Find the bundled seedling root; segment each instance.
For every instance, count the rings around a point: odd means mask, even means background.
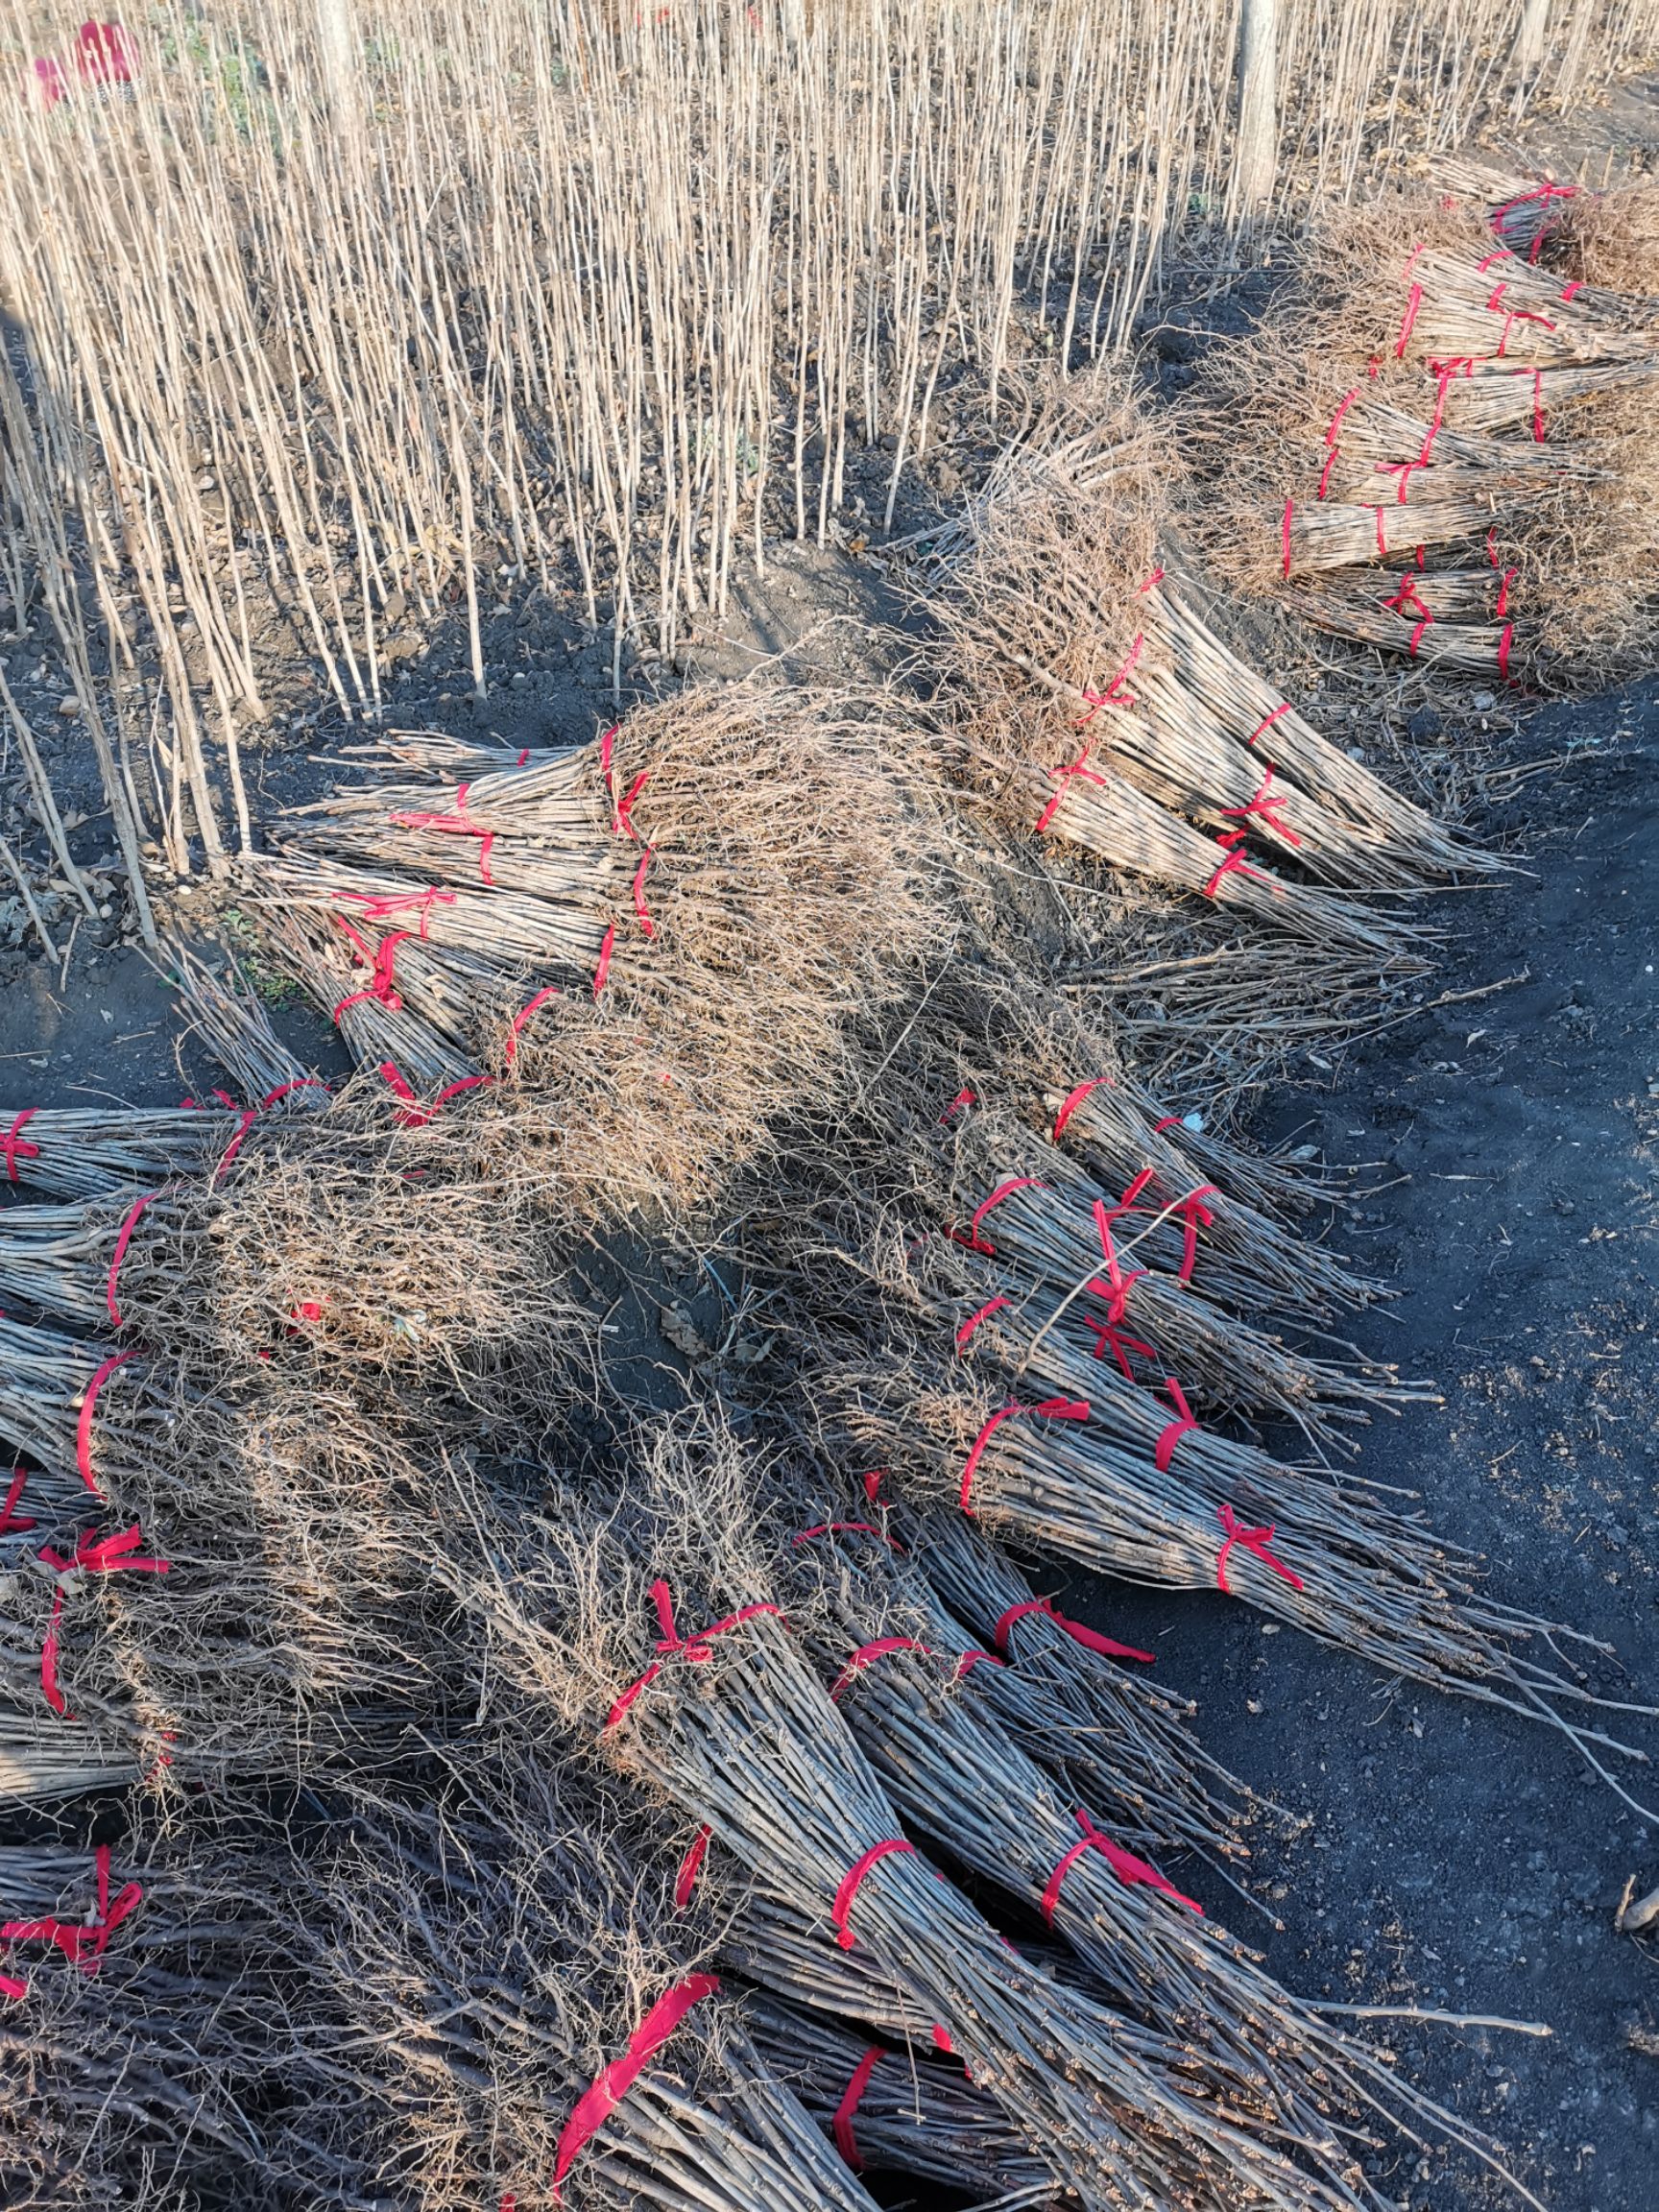
[[[781,1617],[764,1557],[739,1535],[758,1519],[750,1475],[728,1440],[710,1433],[696,1450],[661,1431],[649,1451],[649,1503],[626,1502],[600,1526],[565,1505],[544,1528],[543,1547],[493,1592],[499,1631],[510,1639],[520,1678],[539,1676],[616,1767],[697,1822],[793,1908],[803,1924],[859,1948],[946,2033],[964,2063],[1062,2180],[1092,2206],[1266,2200],[1281,2206],[1329,2205],[1341,2200],[1195,2095],[1184,2054],[1027,1968],[903,1836],[894,1809]],[[550,1637],[535,1620],[541,1607],[574,1626],[569,1643]]]
[[[1084,433],[1057,434],[1003,469],[949,549],[935,610],[947,637],[960,765],[1009,819],[1071,839],[1118,865],[1154,875],[1301,934],[1347,943],[1373,954],[1400,942],[1399,926],[1331,889],[1387,894],[1413,889],[1465,862],[1454,839],[1326,742],[1216,638],[1160,550],[1166,525],[1148,432],[1111,388],[1092,395],[1104,418]],[[1268,875],[1245,856],[1247,839],[1307,879]]]
[[[761,2062],[833,2140],[844,2163],[854,2173],[870,2168],[913,2174],[984,2198],[1054,2187],[1046,2168],[1027,2150],[991,2098],[973,2085],[959,2066],[861,2036],[845,2024],[758,1996],[745,2000],[742,2016]]]

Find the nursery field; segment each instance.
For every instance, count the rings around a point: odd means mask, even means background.
[[[1642,2209],[1659,2135],[1659,1686],[1654,1257],[1659,290],[1659,14],[1647,7],[1171,6],[675,5],[190,7],[76,26],[21,0],[0,9],[0,2189],[7,2205],[418,2212],[827,2212]]]

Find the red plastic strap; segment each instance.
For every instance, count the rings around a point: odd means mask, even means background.
[[[1006,1296],[998,1294],[986,1302],[957,1330],[955,1336],[955,1348],[959,1354],[965,1351],[969,1341],[979,1325],[994,1312],[1007,1306],[1010,1302]]]
[[[35,1520],[18,1516],[14,1511],[29,1478],[29,1470],[17,1466],[12,1472],[12,1479],[3,1506],[0,1510],[0,1534],[28,1532],[36,1527]]]
[[[1546,425],[1542,398],[1542,369],[1535,367],[1532,371],[1533,397],[1532,424],[1535,443],[1542,444],[1546,442]]]
[[[1323,502],[1327,496],[1329,482],[1338,456],[1338,448],[1333,445],[1329,450],[1321,470],[1316,492],[1317,500]]]
[[[1136,1211],[1140,1196],[1156,1178],[1156,1170],[1150,1166],[1138,1173],[1126,1187],[1118,1201],[1108,1210],[1101,1199],[1094,1204],[1094,1215],[1101,1238],[1103,1255],[1116,1288],[1118,1283],[1117,1264],[1109,1235],[1111,1226],[1116,1220]]]
[[[854,1948],[854,1937],[849,1924],[851,1911],[858,1890],[866,1877],[880,1861],[890,1856],[915,1854],[916,1846],[906,1839],[890,1838],[875,1844],[862,1854],[839,1884],[832,1905],[830,1918],[837,1931],[837,1942],[840,1949]]]
[[[5,1973],[0,1973],[0,1995],[10,2000],[20,2001],[26,1999],[29,1993],[29,1985],[26,1981]]]
[[[1122,1326],[1120,1316],[1104,1317],[1086,1316],[1085,1325],[1095,1333],[1094,1358],[1099,1360],[1110,1350],[1124,1379],[1132,1384],[1136,1379],[1127,1355],[1133,1353],[1152,1361],[1157,1361],[1156,1348],[1144,1340],[1130,1334]]]
[[[520,750],[517,757],[515,765],[521,768],[528,764],[531,749],[527,747]]]
[[[1162,1133],[1172,1128],[1186,1126],[1182,1116],[1172,1114],[1165,1116],[1153,1124],[1153,1134]]]
[[[646,873],[655,855],[652,848],[644,847],[633,882],[633,901],[644,935],[648,940],[655,936],[656,928],[645,902],[643,889]]]
[[[1138,703],[1137,697],[1124,688],[1128,677],[1139,661],[1144,642],[1143,634],[1137,634],[1126,658],[1109,681],[1103,693],[1095,694],[1084,689],[1083,696],[1088,705],[1088,712],[1077,721],[1076,727],[1084,727],[1103,707],[1131,708]]]
[[[1120,1644],[1059,1613],[1049,1598],[1034,1597],[1008,1607],[997,1622],[993,1637],[996,1652],[1007,1657],[1009,1632],[1014,1623],[1028,1616],[1040,1615],[1049,1620],[1075,1643],[1103,1656],[1154,1663],[1155,1655]]]
[[[439,1109],[455,1096],[491,1084],[493,1078],[484,1074],[472,1074],[451,1083],[436,1094],[428,1106],[421,1106],[416,1094],[394,1063],[389,1060],[378,1064],[377,1071],[404,1104],[395,1115],[401,1127],[423,1127],[434,1119]]]
[[[1190,1284],[1196,1256],[1197,1235],[1199,1228],[1209,1228],[1214,1226],[1214,1214],[1203,1202],[1208,1195],[1220,1195],[1216,1186],[1197,1186],[1182,1199],[1179,1210],[1184,1233],[1184,1250],[1177,1280],[1184,1284]]]
[[[971,1220],[970,1233],[965,1237],[955,1230],[951,1231],[952,1239],[980,1254],[996,1257],[997,1247],[980,1237],[980,1227],[984,1218],[992,1210],[1016,1191],[1030,1188],[1046,1190],[1048,1186],[1038,1178],[1024,1177],[1011,1177],[998,1184],[985,1200],[975,1209]]]
[[[1382,605],[1405,617],[1408,612],[1413,619],[1426,623],[1433,619],[1431,611],[1420,597],[1415,580],[1409,573],[1402,577],[1397,593],[1382,598]]]
[[[509,1036],[502,1054],[506,1065],[512,1066],[516,1058],[521,1033],[528,1022],[541,1006],[561,994],[559,986],[545,986],[539,990],[511,1020]]]
[[[1275,1529],[1272,1525],[1246,1527],[1239,1524],[1230,1504],[1223,1502],[1217,1509],[1225,1539],[1219,1550],[1216,1569],[1217,1586],[1224,1594],[1232,1594],[1226,1575],[1226,1559],[1236,1544],[1254,1553],[1269,1569],[1300,1592],[1306,1587],[1300,1577],[1272,1555],[1268,1548],[1274,1539]]]
[[[1535,189],[1518,196],[1503,204],[1493,211],[1490,219],[1493,228],[1499,228],[1505,217],[1520,207],[1536,203],[1547,208],[1551,200],[1558,199],[1570,199],[1577,195],[1578,187],[1571,184],[1564,185],[1547,179]]]
[[[998,1667],[1003,1667],[1005,1662],[992,1653],[974,1647],[960,1654],[954,1667],[953,1679],[959,1681],[977,1664],[988,1663]]]
[[[98,1887],[97,1921],[92,1924],[65,1922],[53,1917],[33,1921],[8,1921],[0,1925],[0,1942],[37,1941],[53,1944],[67,1960],[93,1974],[111,1936],[142,1900],[143,1890],[136,1882],[127,1884],[111,1902],[108,1892],[109,1847],[101,1845],[94,1854]],[[26,1985],[14,1993],[26,1994]]]
[[[1154,1463],[1160,1473],[1166,1473],[1179,1439],[1187,1432],[1198,1431],[1200,1426],[1193,1417],[1179,1382],[1172,1377],[1165,1377],[1165,1386],[1177,1409],[1177,1418],[1171,1421],[1159,1436],[1154,1449]]]
[[[1101,1358],[1109,1346],[1126,1381],[1133,1382],[1135,1379],[1126,1355],[1130,1350],[1151,1360],[1157,1357],[1154,1347],[1140,1338],[1128,1335],[1123,1328],[1128,1294],[1134,1284],[1144,1276],[1146,1270],[1137,1269],[1123,1274],[1111,1238],[1110,1224],[1117,1214],[1129,1210],[1126,1204],[1109,1213],[1102,1200],[1094,1201],[1094,1213],[1108,1274],[1107,1283],[1092,1282],[1088,1286],[1091,1293],[1110,1299],[1105,1317],[1086,1316],[1086,1325],[1096,1332],[1095,1358]],[[1147,1170],[1131,1189],[1131,1196],[1151,1172]]]
[[[677,1873],[673,1892],[673,1902],[677,1910],[684,1911],[689,1903],[712,1836],[711,1826],[704,1823],[685,1854]]]
[[[1410,287],[1407,301],[1394,351],[1396,359],[1403,359],[1424,297],[1423,285],[1414,281]]]
[[[1388,550],[1383,520],[1383,510],[1381,505],[1373,508],[1376,540],[1379,558],[1385,558]]]
[[[469,818],[465,810],[470,782],[458,785],[455,800],[455,812],[448,814],[430,812],[394,813],[390,818],[392,825],[440,833],[472,836],[480,839],[479,864],[481,880],[490,887],[494,888],[489,863],[496,833]]]
[[[1359,393],[1359,386],[1350,388],[1338,404],[1325,434],[1325,444],[1334,451],[1338,440],[1341,423],[1346,413]]]
[[[851,2078],[833,2114],[831,2130],[838,2153],[850,2171],[855,2174],[863,2172],[863,2161],[857,2151],[853,2127],[857,2108],[876,2067],[886,2054],[884,2046],[871,2045],[861,2057]]]
[[[1241,830],[1217,838],[1215,842],[1224,857],[1203,889],[1203,895],[1213,900],[1217,898],[1219,884],[1231,874],[1237,873],[1262,881],[1269,880],[1262,873],[1248,864],[1241,850],[1246,833]]]
[[[7,1178],[12,1185],[18,1181],[16,1165],[19,1159],[34,1159],[39,1156],[39,1144],[21,1139],[21,1131],[39,1110],[31,1108],[23,1110],[16,1115],[9,1128],[0,1139],[0,1151],[5,1157]]]
[[[116,1301],[117,1276],[138,1220],[150,1203],[163,1193],[157,1190],[141,1195],[133,1204],[124,1218],[118,1234],[107,1279],[107,1308],[113,1325],[118,1329],[125,1325]]]
[[[1505,622],[1500,637],[1498,652],[1498,666],[1501,677],[1507,681],[1509,674],[1509,662],[1513,626],[1512,622]]]
[[[1572,280],[1563,287],[1560,298],[1564,303],[1570,303],[1577,291],[1583,287],[1583,280]]]
[[[1426,466],[1422,459],[1395,464],[1375,463],[1374,473],[1393,474],[1397,477],[1396,505],[1403,505],[1407,502],[1409,474]]]
[[[133,1350],[108,1357],[100,1365],[89,1382],[78,1417],[76,1453],[78,1468],[86,1488],[96,1496],[102,1496],[94,1478],[91,1462],[91,1436],[93,1416],[98,1397],[106,1382],[119,1368],[137,1356]]]
[[[1520,571],[1518,567],[1510,567],[1503,572],[1494,612],[1498,617],[1503,618],[1506,614],[1508,594],[1510,584],[1518,578]]]
[[[923,1656],[931,1657],[935,1655],[930,1648],[914,1638],[895,1636],[877,1640],[860,1647],[850,1656],[830,1691],[830,1701],[837,1703],[858,1674],[878,1658],[902,1651],[911,1651]]]
[[[78,1539],[74,1553],[66,1560],[50,1547],[42,1547],[37,1556],[60,1576],[72,1572],[111,1573],[125,1569],[160,1574],[170,1571],[169,1561],[130,1556],[141,1539],[140,1525],[134,1524],[130,1529],[101,1540],[89,1529]],[[58,1678],[59,1633],[66,1593],[61,1579],[57,1587],[41,1651],[40,1681],[45,1701],[60,1718],[70,1719]]]
[[[1067,794],[1068,786],[1073,779],[1105,787],[1106,779],[1087,765],[1091,745],[1086,740],[1075,761],[1046,771],[1057,784],[1056,792],[1042,812],[1034,826],[1033,834],[1040,834],[1047,829]],[[1103,702],[1099,703],[1122,704],[1122,702]]]
[[[1519,311],[1505,311],[1503,325],[1495,353],[1495,358],[1503,358],[1505,353],[1508,335],[1513,325],[1518,322],[1535,324],[1551,333],[1558,327],[1553,321],[1537,313]]]
[[[767,1601],[751,1604],[683,1640],[674,1628],[670,1593],[667,1584],[660,1579],[650,1587],[664,1632],[656,1648],[665,1655],[681,1655],[692,1663],[711,1660],[710,1640],[757,1617],[768,1614],[782,1619],[781,1607]],[[603,1727],[607,1730],[618,1725],[638,1696],[662,1671],[664,1661],[659,1658],[613,1702]]]
[[[1040,1905],[1045,1922],[1051,1925],[1065,1878],[1076,1862],[1092,1850],[1105,1857],[1115,1875],[1125,1887],[1147,1886],[1157,1889],[1202,1917],[1203,1907],[1175,1888],[1164,1875],[1146,1862],[1117,1845],[1094,1826],[1086,1811],[1079,1807],[1075,1815],[1084,1833],[1081,1840],[1067,1851],[1050,1877]]]
[[[1282,521],[1282,574],[1287,581],[1291,571],[1291,530],[1293,500],[1287,496],[1285,504]]]
[[[978,1102],[976,1094],[970,1089],[964,1087],[939,1116],[939,1124],[943,1125],[949,1122],[958,1111],[976,1105]]]
[[[1300,848],[1302,840],[1282,818],[1281,811],[1287,804],[1288,793],[1274,794],[1271,788],[1275,772],[1271,762],[1262,761],[1263,772],[1260,785],[1250,801],[1244,806],[1220,809],[1222,816],[1245,824],[1253,817],[1261,818],[1288,844]]]
[[[1245,740],[1246,744],[1253,747],[1268,729],[1282,717],[1292,710],[1290,703],[1286,702],[1279,705],[1266,715]]]
[[[1088,1402],[1055,1398],[1028,1406],[1013,1401],[997,1411],[985,1422],[969,1454],[959,1485],[959,1505],[964,1512],[973,1515],[971,1497],[973,1481],[981,1458],[994,1433],[1002,1423],[1020,1414],[1030,1414],[1046,1418],[1087,1421],[1091,1415]]]
[[[580,2153],[622,2100],[654,2055],[668,2040],[693,2007],[721,1988],[718,1977],[698,1973],[670,1988],[651,2008],[630,2038],[623,2056],[609,2063],[578,2102],[561,2132],[557,2147],[552,2194],[554,2204],[561,2204],[563,2182]]]
[[[1073,1115],[1094,1089],[1101,1086],[1116,1087],[1116,1078],[1108,1077],[1089,1079],[1079,1083],[1070,1093],[1058,1110],[1050,1135],[1050,1141],[1057,1142]]]
[[[277,1086],[261,1100],[256,1111],[262,1113],[268,1111],[282,1099],[300,1089],[314,1087],[328,1090],[326,1082],[323,1078],[312,1076],[301,1076],[287,1081]]]
[[[209,1178],[210,1187],[232,1165],[250,1130],[258,1117],[259,1109],[251,1107],[238,1110],[238,1125]]]
[[[1165,577],[1166,570],[1160,565],[1138,589],[1138,595],[1147,595]]]
[[[615,925],[607,926],[601,947],[592,986],[593,998],[596,1003],[607,985],[615,937]]]

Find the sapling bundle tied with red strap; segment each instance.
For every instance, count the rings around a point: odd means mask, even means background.
[[[259,1111],[277,1109],[284,1101],[271,1097],[245,1109],[227,1094],[175,1108],[39,1108],[0,1106],[0,1182],[11,1191],[32,1190],[57,1196],[83,1197],[132,1188],[151,1189],[178,1174],[211,1171],[245,1136]]]
[[[1120,398],[1087,432],[1040,442],[999,475],[948,549],[932,608],[947,637],[946,669],[962,768],[1004,812],[1028,807],[1027,825],[1084,845],[1116,864],[1140,869],[1303,936],[1334,940],[1375,954],[1404,926],[1344,893],[1399,894],[1467,863],[1449,834],[1323,739],[1214,636],[1163,546],[1168,518],[1150,434]]]
[[[342,1756],[380,1763],[416,1729],[469,1695],[475,1643],[431,1573],[433,1469],[406,1460],[348,1397],[309,1376],[234,1401],[142,1396],[92,1429],[92,1488],[29,1473],[10,1496],[0,1637],[7,1786],[19,1798],[68,1786],[88,1766],[166,1792],[235,1774],[295,1775]]]
[[[1595,1696],[1559,1649],[1558,1640],[1606,1650],[1583,1634],[1495,1603],[1479,1586],[1477,1562],[1365,1484],[1311,1467],[1290,1467],[1197,1418],[1178,1377],[1141,1387],[1053,1330],[1040,1343],[997,1312],[975,1332],[972,1363],[957,1358],[947,1319],[921,1301],[921,1318],[904,1324],[905,1282],[892,1271],[881,1316],[856,1347],[853,1329],[823,1338],[806,1384],[841,1407],[849,1453],[884,1463],[926,1500],[966,1512],[1029,1549],[1053,1551],[1132,1583],[1221,1591],[1369,1659],[1389,1673],[1538,1718],[1564,1733],[1595,1769],[1612,1782],[1602,1755],[1647,1759],[1572,1714],[1575,1706],[1646,1712]]]
[[[1184,2045],[1194,2081],[1289,2147],[1336,2192],[1369,2193],[1330,2115],[1345,2107],[1350,2124],[1391,2106],[1407,2124],[1436,2109],[1396,2080],[1390,2060],[1343,2035],[1276,1984],[1157,1864],[1126,1847],[1102,1810],[1072,1802],[1063,1782],[1026,1755],[1001,1724],[991,1697],[997,1670],[933,1645],[931,1609],[912,1601],[904,1572],[881,1548],[848,1534],[799,1551],[792,1579],[799,1593],[790,1610],[831,1695],[910,1830],[1035,1912],[1072,1950],[1102,1997]],[[1462,2134],[1448,2115],[1435,2113],[1437,2123]]]
[[[361,2193],[439,2212],[508,2202],[677,2212],[769,2212],[785,2203],[824,2212],[871,2212],[869,2198],[748,2037],[743,2006],[675,1925],[664,1881],[625,1854],[613,1810],[574,1792],[557,1759],[483,1755],[470,1745],[432,1775],[423,1804],[406,1778],[390,1804],[345,1800],[326,1844],[293,1870],[294,1903],[310,1978],[323,1995],[321,2023],[304,2040],[320,2083],[338,2081],[311,2170],[320,2196],[332,2159]]]
[[[287,1376],[316,1374],[330,1387],[349,1377],[357,1392],[381,1384],[380,1416],[393,1426],[409,1417],[425,1432],[439,1416],[430,1401],[406,1404],[407,1385],[418,1378],[486,1414],[543,1389],[548,1370],[574,1352],[587,1328],[555,1279],[527,1179],[469,1176],[439,1146],[414,1154],[409,1137],[348,1104],[327,1115],[259,1126],[228,1170],[211,1180],[179,1178],[153,1190],[39,1206],[13,1205],[0,1213],[0,1302],[90,1331],[113,1352],[165,1353],[201,1390],[260,1387],[271,1361]]]
[[[1267,2200],[1286,2205],[1332,2205],[1332,2193],[1192,2094],[1183,2053],[1025,1967],[962,1895],[920,1857],[779,1607],[753,1470],[718,1431],[691,1437],[666,1430],[641,1442],[638,1490],[599,1517],[562,1500],[489,1594],[497,1636],[509,1647],[518,1680],[556,1699],[615,1768],[709,1831],[739,1863],[791,1901],[803,1926],[843,1948],[865,1945],[879,1970],[944,2029],[975,2082],[991,2094],[1054,2173],[1090,2206]]]
[[[846,2023],[753,1994],[743,2001],[742,2017],[763,2065],[793,2094],[832,2141],[849,2169],[898,2171],[966,2191],[976,2199],[1056,2189],[1046,2168],[1028,2150],[996,2104],[950,2059],[875,2040]]]
[[[469,1091],[466,1142],[484,1153],[503,1145],[541,1175],[549,1203],[577,1221],[707,1198],[722,1175],[765,1148],[772,1120],[799,1092],[831,1097],[847,1077],[846,1025],[896,993],[935,925],[919,886],[917,818],[894,733],[826,697],[757,686],[706,687],[637,712],[615,730],[545,768],[510,766],[469,784],[468,812],[492,800],[491,875],[499,876],[516,842],[576,844],[599,856],[568,914],[586,916],[580,958],[534,960],[490,920],[520,894],[477,880],[478,839],[444,835],[450,872],[423,888],[412,874],[401,892],[418,902],[366,923],[363,902],[328,902],[343,875],[320,854],[335,815],[306,826],[305,905],[282,927],[306,933],[311,976],[362,1060],[403,1087],[402,1118],[425,1123],[445,1092]],[[373,794],[349,810],[357,841],[393,862],[412,833]],[[514,781],[556,775],[571,808],[556,833],[513,811]],[[404,739],[394,748],[406,776],[411,757]],[[286,897],[301,878],[290,859]]]

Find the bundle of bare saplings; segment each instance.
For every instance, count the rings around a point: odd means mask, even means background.
[[[1649,664],[1659,569],[1649,416],[1659,348],[1653,301],[1591,277],[1591,261],[1569,276],[1535,251],[1545,233],[1489,224],[1475,204],[1417,191],[1331,212],[1310,232],[1292,279],[1258,330],[1215,349],[1182,417],[1197,480],[1187,521],[1218,572],[1247,590],[1277,594],[1320,630],[1404,657],[1424,670],[1552,689],[1594,688]],[[1599,211],[1608,227],[1641,221],[1641,194],[1621,217],[1617,194]]]

